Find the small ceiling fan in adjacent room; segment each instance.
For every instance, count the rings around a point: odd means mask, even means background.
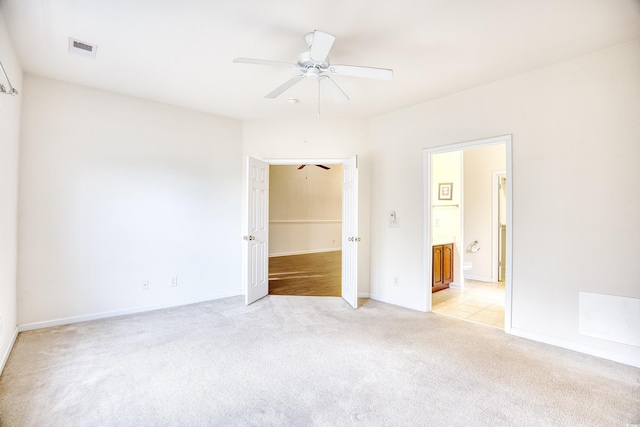
[[[336,37],[328,33],[318,30],[305,35],[304,38],[310,50],[302,53],[298,57],[296,63],[292,63],[268,60],[245,58],[241,57],[234,59],[233,63],[239,63],[267,65],[297,69],[303,73],[293,77],[266,95],[265,98],[275,98],[306,78],[318,81],[319,89],[325,92],[337,103],[347,102],[349,98],[343,90],[326,74],[369,78],[383,80],[390,80],[394,72],[390,69],[377,68],[349,65],[330,65],[328,54],[335,41]]]
[[[330,167],[324,165],[316,164],[317,165],[313,165],[326,170],[330,170]],[[303,169],[308,164],[303,164],[296,169],[300,170]]]

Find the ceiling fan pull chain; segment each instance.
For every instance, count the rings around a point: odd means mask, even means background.
[[[320,92],[321,94],[320,87],[320,79],[318,79],[318,113],[317,118],[320,119]]]

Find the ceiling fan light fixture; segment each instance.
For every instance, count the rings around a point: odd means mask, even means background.
[[[320,72],[318,68],[314,67],[309,67],[306,72],[306,77],[313,79],[318,79],[320,75]]]

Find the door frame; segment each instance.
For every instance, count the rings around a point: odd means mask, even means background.
[[[499,269],[500,271],[499,261],[499,227],[500,229],[499,221],[500,215],[499,211],[500,205],[499,198],[500,200],[500,192],[499,188],[500,184],[500,177],[504,175],[506,181],[506,171],[502,170],[492,172],[492,208],[493,206],[492,215],[492,282],[498,282],[500,276]]]
[[[506,194],[507,198],[506,209],[507,222],[506,257],[507,261],[505,283],[505,310],[504,331],[509,334],[512,323],[512,236],[513,232],[512,207],[513,200],[512,193],[513,184],[512,163],[512,135],[506,135],[494,137],[423,149],[423,261],[423,300],[427,311],[432,311],[432,296],[431,292],[432,262],[431,256],[432,238],[432,203],[435,198],[432,194],[432,156],[436,154],[457,151],[501,144],[505,144],[506,158],[506,165],[505,172],[508,184]],[[462,202],[459,209],[463,208]]]
[[[343,165],[352,158],[264,158],[260,159],[269,165],[280,166],[306,164],[317,164],[332,165],[338,164]],[[344,250],[345,243],[344,242],[344,236],[341,236],[342,238],[341,250]],[[344,264],[341,267],[341,273],[344,273]],[[268,270],[268,255],[267,257],[267,272]],[[243,286],[246,286],[246,280],[244,280]],[[357,289],[358,283],[356,283],[356,295],[357,295]],[[356,308],[357,306],[357,300],[358,296],[356,298]]]

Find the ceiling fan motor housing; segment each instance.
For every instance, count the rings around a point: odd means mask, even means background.
[[[327,71],[329,68],[329,60],[328,56],[323,62],[314,61],[310,55],[310,51],[301,53],[298,57],[297,63],[301,70],[305,70],[308,77],[316,77],[320,74]]]

